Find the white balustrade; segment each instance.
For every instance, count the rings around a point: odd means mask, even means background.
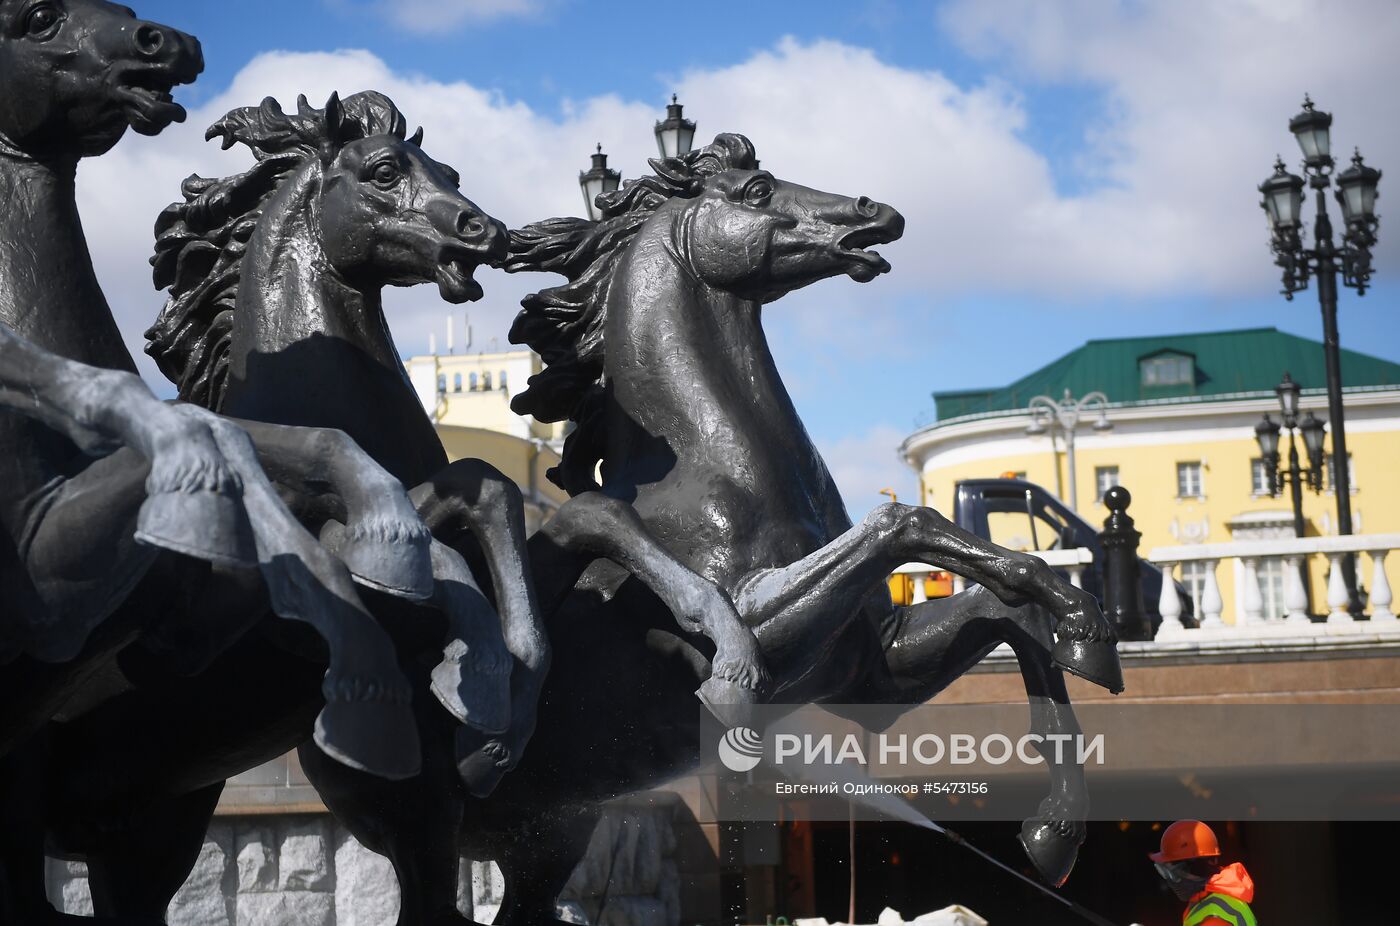
[[[1216,572],[1221,561],[1239,560],[1240,582],[1235,594],[1232,632],[1270,631],[1282,627],[1296,628],[1312,624],[1308,614],[1309,600],[1303,576],[1311,555],[1327,556],[1330,565],[1325,599],[1329,610],[1326,623],[1339,629],[1376,630],[1395,628],[1398,620],[1392,610],[1393,592],[1385,570],[1386,553],[1400,547],[1400,534],[1390,533],[1189,545],[1154,548],[1145,558],[1163,569],[1164,576],[1171,577],[1179,564],[1200,563],[1202,577],[1198,621],[1201,630],[1225,631],[1225,606]],[[1369,555],[1372,566],[1369,591],[1370,621],[1360,623],[1349,611],[1350,604],[1343,573],[1343,562],[1348,555]],[[1194,632],[1184,628],[1180,619],[1184,609],[1175,581],[1163,581],[1158,608],[1162,618],[1158,640]],[[1279,559],[1284,563],[1282,595],[1283,621],[1265,613],[1265,600],[1260,576],[1262,560]],[[1357,577],[1364,579],[1358,561]]]

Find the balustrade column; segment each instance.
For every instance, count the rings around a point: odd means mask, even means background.
[[[1392,590],[1385,571],[1385,558],[1388,551],[1381,549],[1370,551],[1374,571],[1370,599],[1372,607],[1371,622],[1395,622],[1397,618],[1391,607],[1393,600]]]
[[[1350,596],[1347,588],[1343,570],[1344,553],[1329,554],[1330,565],[1327,600],[1330,610],[1327,623],[1351,623],[1355,620],[1349,611]]]
[[[1176,585],[1174,574],[1175,564],[1168,562],[1159,563],[1162,574],[1161,590],[1159,596],[1159,613],[1162,619],[1157,633],[1158,637],[1170,636],[1185,630],[1180,618],[1183,607]]]
[[[928,577],[928,573],[915,573],[909,577],[912,584],[911,591],[911,604],[919,604],[927,601],[926,586],[926,582]]]
[[[1083,564],[1076,564],[1068,567],[1069,579],[1072,586],[1076,588],[1082,588],[1084,569]]]
[[[1236,625],[1243,626],[1262,623],[1264,618],[1264,607],[1258,572],[1258,559],[1254,557],[1241,557],[1242,572],[1242,587],[1239,591],[1240,609],[1236,616]]]
[[[1301,569],[1305,568],[1305,559],[1300,556],[1287,556],[1285,560],[1285,577],[1284,600],[1288,623],[1303,624],[1311,623],[1308,612],[1309,603],[1306,589],[1303,582]]]
[[[1202,616],[1200,623],[1201,629],[1218,629],[1224,627],[1222,616],[1224,604],[1217,578],[1218,559],[1201,560],[1205,567],[1205,578],[1201,601]]]

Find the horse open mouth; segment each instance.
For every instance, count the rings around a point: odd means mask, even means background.
[[[891,270],[891,265],[876,251],[867,249],[867,245],[887,243],[901,237],[903,224],[902,219],[897,222],[881,222],[853,230],[842,238],[837,246],[840,257],[847,262],[847,274],[858,282],[867,282]]]
[[[435,277],[442,298],[449,303],[456,304],[480,300],[484,294],[482,287],[473,277],[477,263],[461,257],[448,257],[439,262],[436,270]]]
[[[178,82],[164,72],[152,70],[130,71],[120,75],[113,90],[114,97],[121,106],[130,125],[138,133],[149,136],[157,135],[171,124],[185,121],[187,114],[185,108],[174,101],[171,92]]]

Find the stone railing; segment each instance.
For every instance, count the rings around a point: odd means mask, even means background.
[[[1072,584],[1076,587],[1082,587],[1083,573],[1094,561],[1093,552],[1087,548],[1075,548],[1066,550],[1028,551],[1046,562],[1050,566],[1066,570]],[[908,575],[914,577],[912,603],[927,601],[923,581],[916,581],[930,573],[945,571],[931,565],[920,563],[907,563],[894,570],[895,575]],[[966,586],[966,579],[953,573],[953,592],[962,592]]]
[[[1391,608],[1394,596],[1385,571],[1386,553],[1400,546],[1400,533],[1235,542],[1152,548],[1145,559],[1160,566],[1165,575],[1172,575],[1179,564],[1200,562],[1205,565],[1198,615],[1201,632],[1224,630],[1226,607],[1215,571],[1222,561],[1239,560],[1242,578],[1232,610],[1234,630],[1247,632],[1281,626],[1295,631],[1313,623],[1308,615],[1309,601],[1302,574],[1310,556],[1325,555],[1330,563],[1326,600],[1329,610],[1328,625],[1365,627],[1348,612],[1349,600],[1341,563],[1348,554],[1367,554],[1371,566],[1369,594],[1370,624],[1396,626],[1396,617]],[[1266,618],[1258,564],[1267,557],[1284,560],[1283,619]],[[1198,632],[1184,627],[1180,619],[1184,609],[1175,582],[1163,582],[1158,608],[1163,620],[1156,639]],[[1357,558],[1358,581],[1362,578],[1362,562]]]

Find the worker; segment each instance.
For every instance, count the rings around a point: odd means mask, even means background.
[[[1203,822],[1183,819],[1172,824],[1163,832],[1158,853],[1148,853],[1158,872],[1179,899],[1188,903],[1182,919],[1183,926],[1257,926],[1257,921],[1250,907],[1254,894],[1254,883],[1241,862],[1221,866],[1219,844],[1213,831]]]

